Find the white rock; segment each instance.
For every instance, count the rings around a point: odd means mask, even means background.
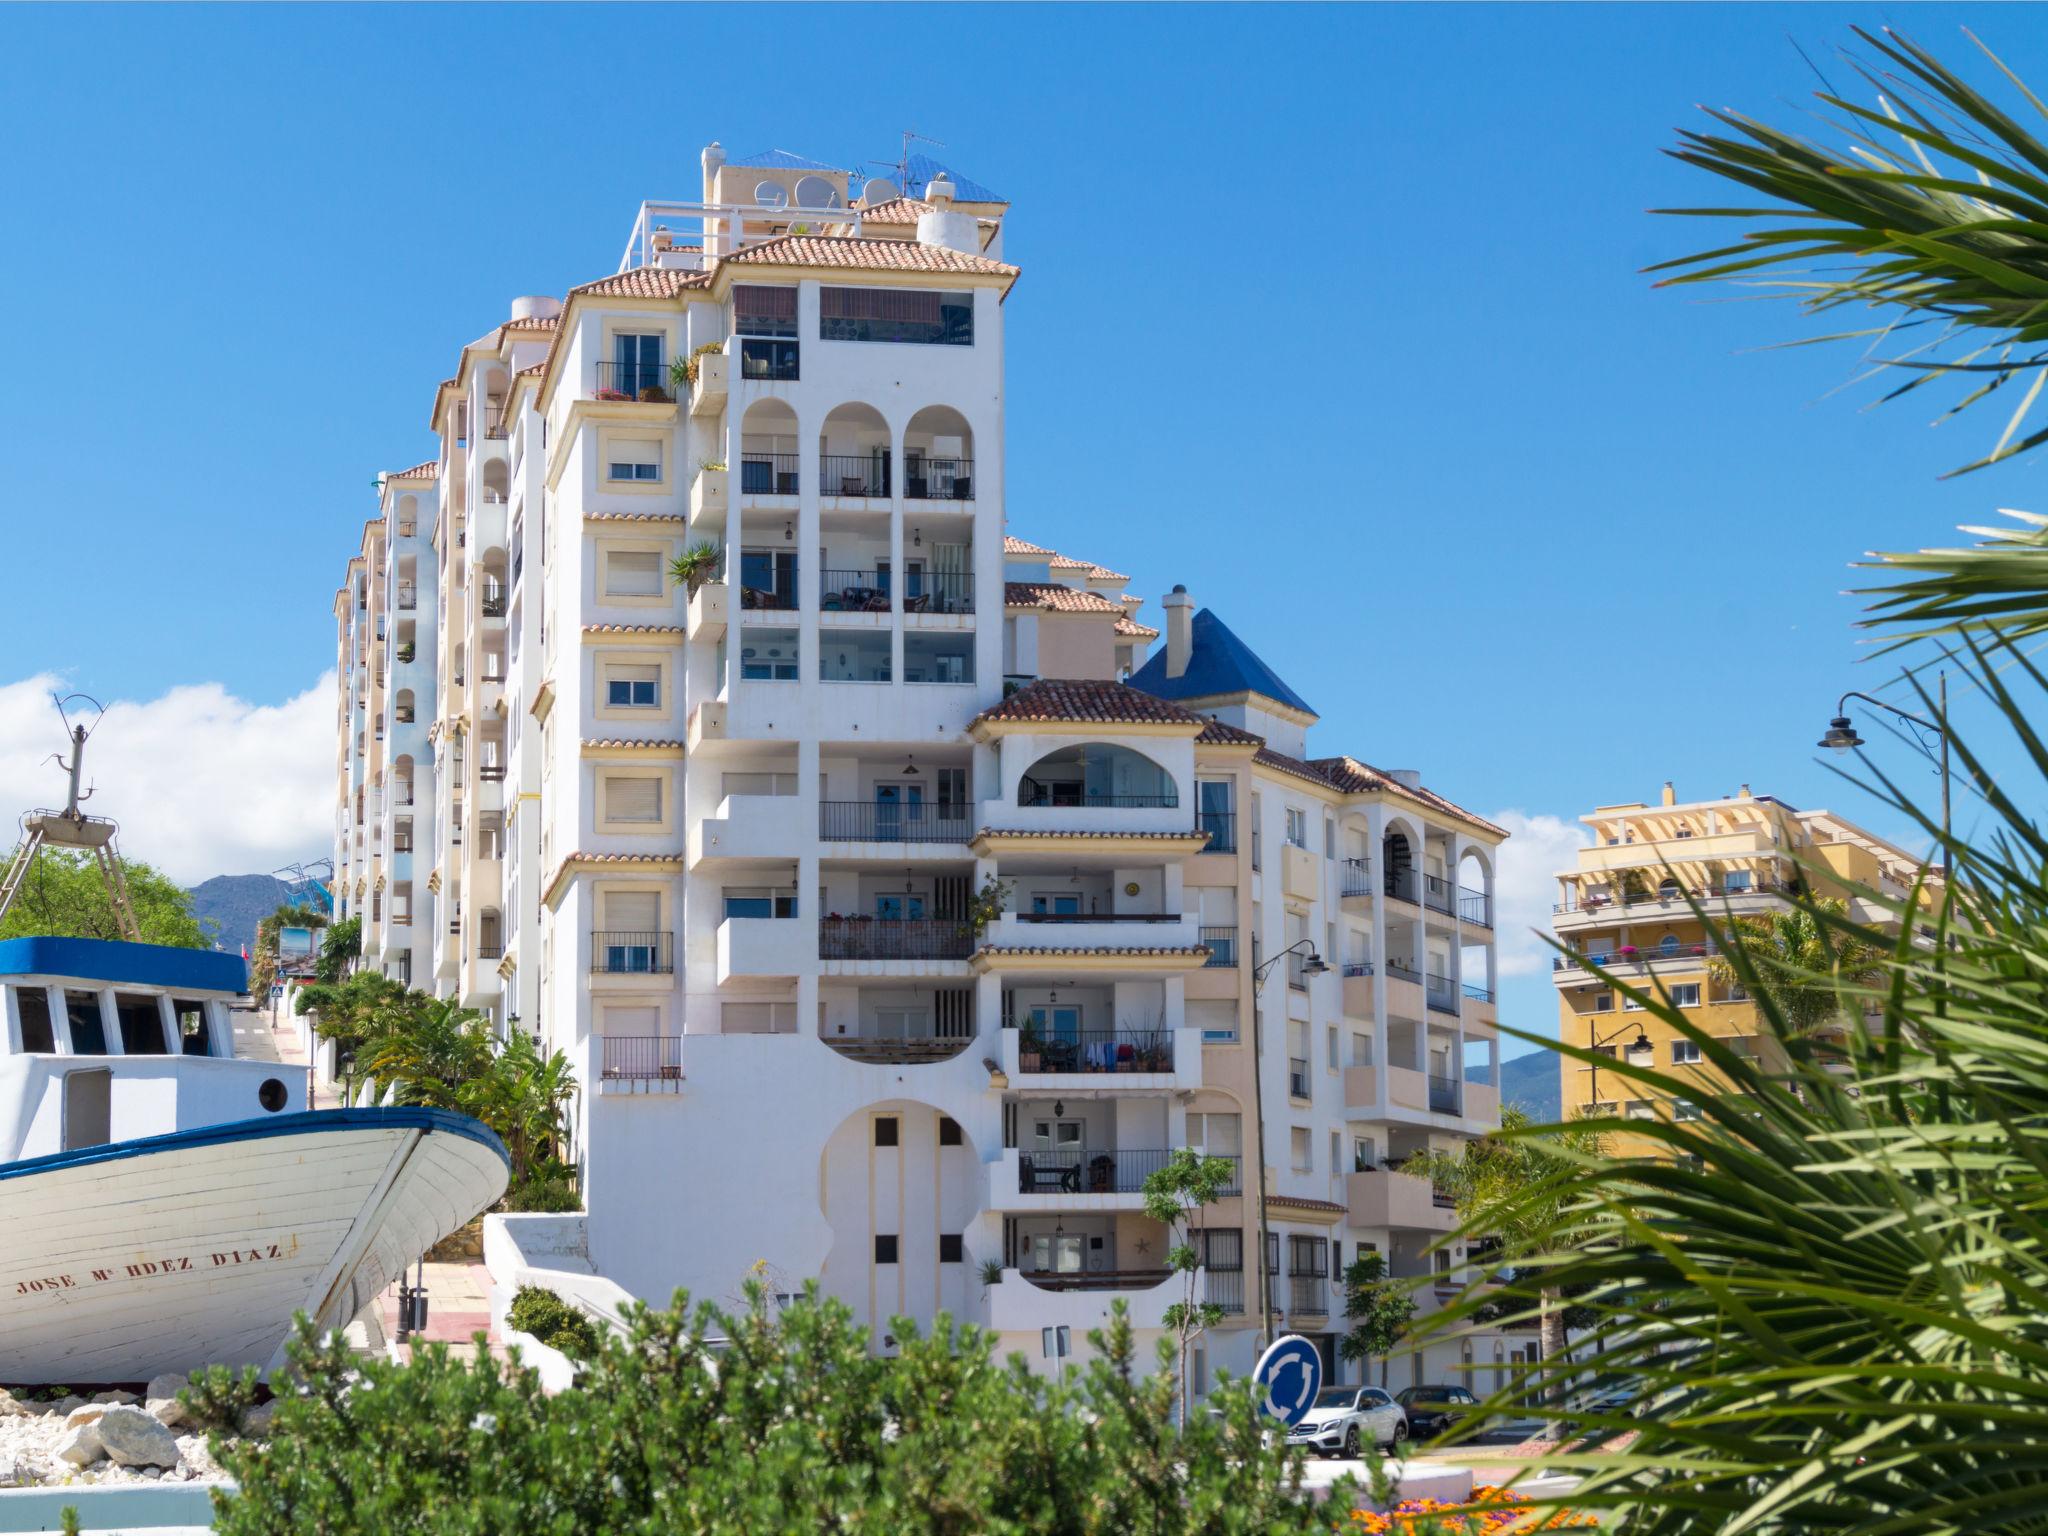
[[[176,1397],[151,1397],[144,1405],[146,1411],[168,1427],[174,1427],[185,1422],[187,1415],[186,1407]]]
[[[91,1403],[105,1405],[135,1405],[139,1400],[136,1394],[115,1390],[97,1394],[90,1399]]]
[[[152,1378],[148,1383],[142,1395],[145,1402],[152,1402],[165,1399],[174,1399],[190,1385],[188,1377],[181,1373],[165,1373]]]
[[[168,1428],[147,1412],[131,1406],[110,1406],[95,1427],[108,1456],[119,1465],[134,1467],[143,1466],[176,1467],[180,1461],[177,1441]]]
[[[15,1416],[27,1416],[35,1414],[37,1410],[34,1406],[20,1402],[8,1391],[0,1388],[0,1418]]]
[[[278,1409],[278,1400],[273,1400],[250,1408],[242,1415],[239,1426],[242,1434],[253,1437],[267,1436],[271,1431]]]
[[[66,1429],[75,1429],[84,1425],[97,1422],[107,1412],[107,1405],[94,1403],[85,1405],[73,1410],[66,1416],[65,1425]]]
[[[88,1422],[68,1431],[55,1449],[54,1454],[57,1459],[76,1467],[83,1468],[100,1459],[104,1452],[97,1422]]]

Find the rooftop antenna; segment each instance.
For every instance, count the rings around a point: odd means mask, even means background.
[[[4,919],[22,888],[38,853],[46,846],[87,849],[95,856],[121,936],[131,943],[142,941],[116,848],[118,826],[112,819],[87,815],[80,807],[95,792],[90,784],[81,791],[85,745],[107,713],[103,704],[83,692],[62,696],[50,695],[65,729],[71,753],[68,763],[61,753],[50,758],[68,773],[67,805],[63,811],[37,810],[22,816],[22,838],[0,884],[0,922]],[[88,706],[92,712],[90,722],[83,718]]]
[[[908,169],[911,142],[915,141],[927,143],[937,148],[947,147],[944,143],[911,130],[902,130],[900,158],[895,162],[880,162],[887,168],[893,171],[895,183],[901,194],[906,197],[915,197],[921,194],[909,186]]]

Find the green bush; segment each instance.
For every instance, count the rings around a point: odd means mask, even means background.
[[[582,1210],[582,1198],[577,1186],[573,1170],[557,1164],[536,1170],[510,1187],[503,1202],[507,1210],[517,1212],[562,1213]]]
[[[843,1304],[808,1295],[773,1313],[751,1283],[748,1312],[633,1309],[627,1335],[607,1333],[575,1387],[549,1395],[535,1374],[479,1351],[468,1360],[429,1344],[408,1364],[358,1357],[303,1323],[292,1351],[297,1390],[281,1399],[273,1437],[263,1444],[216,1441],[215,1451],[240,1492],[216,1495],[216,1530],[226,1536],[318,1531],[325,1536],[483,1536],[512,1531],[549,1536],[770,1536],[831,1532],[838,1536],[1284,1536],[1331,1531],[1331,1511],[1301,1489],[1301,1459],[1261,1429],[1249,1392],[1218,1390],[1184,1432],[1174,1426],[1172,1372],[1134,1380],[1131,1330],[1120,1308],[1100,1341],[1104,1354],[1056,1384],[1017,1358],[994,1360],[990,1335],[943,1321],[927,1339],[902,1319],[890,1324],[900,1352],[879,1359]],[[715,1358],[699,1339],[728,1338]]]
[[[507,1319],[512,1327],[575,1359],[587,1360],[598,1354],[600,1339],[599,1332],[588,1316],[549,1289],[527,1286],[517,1291]]]

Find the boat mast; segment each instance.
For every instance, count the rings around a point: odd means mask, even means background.
[[[90,785],[81,791],[83,761],[86,742],[106,711],[98,701],[82,694],[60,697],[51,697],[66,727],[71,753],[68,763],[60,753],[52,758],[69,774],[67,803],[64,811],[36,810],[21,818],[22,838],[0,884],[0,923],[23,887],[37,854],[46,846],[86,849],[94,854],[121,935],[130,942],[142,941],[117,851],[118,825],[110,818],[86,815],[80,807],[94,793]],[[66,706],[80,699],[97,711],[91,724],[72,721]]]

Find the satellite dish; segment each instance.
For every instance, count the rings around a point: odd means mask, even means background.
[[[794,192],[795,202],[799,207],[810,210],[823,210],[835,208],[840,205],[840,195],[832,183],[825,178],[808,173],[797,181]]]
[[[759,182],[754,190],[754,198],[757,206],[777,210],[785,208],[788,203],[788,194],[785,188],[773,181],[765,180]]]
[[[893,183],[884,179],[874,178],[865,182],[863,192],[863,205],[870,209],[882,203],[898,198],[900,193]]]

